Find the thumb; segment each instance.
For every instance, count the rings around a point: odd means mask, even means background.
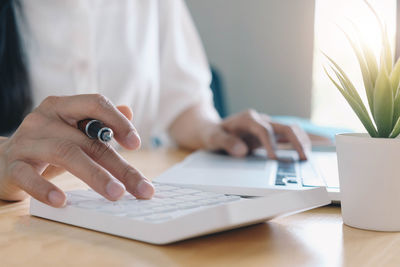
[[[242,157],[246,156],[248,152],[248,148],[246,144],[238,137],[225,131],[222,128],[214,133],[214,135],[212,139],[212,144],[210,144],[212,148],[217,149],[222,149],[232,156],[238,157]]]

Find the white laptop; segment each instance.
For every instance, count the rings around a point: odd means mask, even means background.
[[[277,151],[278,161],[267,159],[265,150],[257,150],[253,155],[243,158],[233,158],[227,155],[202,151],[195,152],[189,156],[181,163],[175,166],[156,178],[156,181],[164,183],[171,183],[190,186],[223,193],[235,194],[253,196],[262,196],[267,193],[272,189],[296,189],[322,186],[326,187],[330,198],[334,202],[340,202],[339,184],[336,152],[328,151],[324,151],[312,152],[308,161],[298,161],[298,156],[296,152],[288,150],[281,150]]]
[[[116,202],[110,202],[95,192],[88,190],[71,191],[67,193],[68,200],[65,208],[53,208],[31,198],[30,211],[32,215],[68,224],[154,244],[166,244],[198,236],[263,222],[279,216],[287,215],[325,205],[331,202],[324,187],[309,187],[297,186],[286,176],[281,179],[287,186],[277,186],[265,177],[271,177],[273,171],[267,174],[268,166],[279,166],[280,170],[288,172],[292,170],[290,166],[285,163],[278,164],[261,156],[256,156],[240,160],[200,151],[195,153],[182,162],[155,179],[156,194],[151,200],[139,200],[128,194]]]

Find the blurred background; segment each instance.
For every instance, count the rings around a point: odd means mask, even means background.
[[[213,87],[217,88],[217,105],[224,116],[251,107],[271,115],[292,116],[309,120],[316,125],[344,128],[357,131],[364,131],[360,123],[341,95],[328,79],[322,68],[328,65],[321,51],[325,52],[337,61],[349,75],[361,95],[365,98],[359,67],[354,55],[340,28],[349,33],[352,37],[365,39],[375,52],[379,54],[381,41],[378,25],[375,18],[362,0],[303,0],[299,1],[287,0],[186,0],[204,45],[210,64],[215,72]],[[369,0],[386,24],[394,46],[396,34],[396,0]],[[284,120],[288,117],[277,117]],[[357,34],[355,28],[359,29]]]

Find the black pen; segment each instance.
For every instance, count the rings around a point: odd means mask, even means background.
[[[109,128],[104,125],[104,123],[98,120],[94,119],[86,119],[78,122],[78,128],[90,138],[93,139],[97,139],[102,142],[108,142],[112,139],[113,135],[113,131]]]

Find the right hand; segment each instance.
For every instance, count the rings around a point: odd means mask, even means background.
[[[138,198],[151,198],[154,193],[154,188],[148,180],[117,153],[111,146],[89,138],[76,127],[78,121],[88,118],[94,118],[102,121],[109,127],[113,129],[115,138],[119,144],[128,149],[137,149],[140,145],[140,139],[136,130],[127,117],[132,116],[129,108],[122,106],[117,108],[107,99],[100,95],[77,95],[58,97],[52,96],[47,98],[34,110],[28,114],[14,134],[6,140],[0,143],[0,199],[13,201],[25,199],[28,194],[42,202],[55,207],[61,207],[65,205],[66,199],[65,193],[46,179],[53,173],[59,173],[63,168],[82,180],[97,192],[112,201],[118,200],[126,190]]]

